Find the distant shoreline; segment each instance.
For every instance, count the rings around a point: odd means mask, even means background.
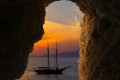
[[[79,57],[79,50],[70,52],[59,53],[58,56],[59,57]],[[48,54],[40,56],[38,55],[32,55],[30,56],[37,57],[46,57],[47,55]],[[50,54],[50,57],[55,57],[55,54]]]
[[[60,57],[74,57],[79,58],[79,56],[57,56]],[[28,56],[31,57],[48,57],[46,56]],[[56,57],[54,56],[49,56],[52,57]]]

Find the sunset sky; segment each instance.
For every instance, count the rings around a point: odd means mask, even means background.
[[[39,56],[46,55],[47,53],[47,40],[49,41],[50,49],[50,54],[55,54],[55,44],[57,40],[58,44],[58,53],[68,52],[77,51],[79,50],[79,44],[80,30],[80,26],[79,28],[81,17],[81,13],[79,9],[76,5],[76,4],[69,1],[64,1],[65,0],[61,1],[57,1],[49,5],[46,9],[46,18],[44,26],[43,24],[45,33],[44,35],[42,39],[43,40],[41,40],[34,44],[34,51],[29,55]]]

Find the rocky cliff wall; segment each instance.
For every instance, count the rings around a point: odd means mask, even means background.
[[[73,2],[78,6],[83,13],[83,18],[81,26],[82,27],[80,41],[80,59],[78,62],[79,72],[79,76],[80,80],[119,80],[120,78],[120,69],[119,71],[120,65],[120,27],[120,1],[118,0],[70,0]],[[55,1],[60,1],[58,0],[1,0],[0,3],[0,69],[0,80],[13,80],[22,76],[23,73],[27,66],[27,62],[29,53],[33,50],[34,43],[42,38],[42,36],[44,33],[42,26],[44,24],[45,18],[45,8],[51,3]]]

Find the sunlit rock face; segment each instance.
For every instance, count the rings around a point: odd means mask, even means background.
[[[73,2],[78,6],[83,13],[83,20],[81,26],[82,27],[80,37],[80,60],[78,61],[79,73],[79,79],[82,80],[120,80],[120,49],[120,1],[118,0],[70,0]],[[28,56],[31,51],[32,53],[33,47],[35,42],[41,39],[44,32],[41,26],[42,25],[44,24],[45,18],[45,8],[51,3],[60,0],[1,0],[0,3],[0,27],[1,25],[0,34],[0,46],[1,44],[0,51],[0,80],[13,80],[21,77],[25,70],[27,66]]]
[[[92,6],[86,6],[85,14],[83,16],[83,20],[81,25],[82,27],[82,31],[80,39],[80,59],[78,63],[79,63],[79,76],[80,80],[120,80],[120,22],[119,24],[120,18],[120,13],[119,9],[120,1],[116,0],[97,0],[94,2],[93,0],[92,4],[88,3],[88,2],[83,4],[90,5]],[[93,6],[95,7],[92,7]]]

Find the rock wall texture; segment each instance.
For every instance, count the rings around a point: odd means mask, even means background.
[[[83,13],[83,20],[81,26],[82,27],[80,41],[80,60],[78,61],[79,73],[79,79],[82,80],[120,80],[120,1],[118,0],[69,0],[75,3],[80,9]],[[32,53],[33,47],[35,42],[41,39],[44,32],[42,25],[44,24],[45,18],[45,8],[51,3],[55,1],[60,1],[58,0],[0,0],[0,80],[13,80],[21,77],[25,70],[27,66],[28,56],[31,51]]]

